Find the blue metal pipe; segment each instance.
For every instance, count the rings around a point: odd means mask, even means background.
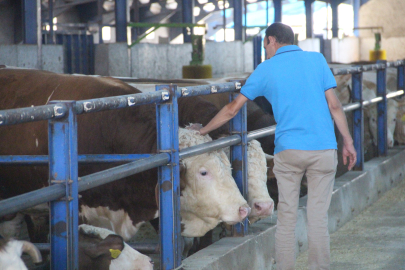
[[[73,112],[75,101],[64,102],[69,111],[67,117],[60,119],[55,119],[49,120],[48,128],[49,167],[50,186],[63,183],[65,186],[65,193],[63,199],[51,201],[50,206],[51,263],[51,269],[78,269],[78,173],[77,150],[77,127],[76,116]]]
[[[377,119],[378,127],[377,131],[378,151],[378,156],[386,156],[388,147],[387,142],[387,109],[386,86],[386,69],[377,70],[377,96],[383,98],[383,101],[377,104]],[[377,63],[385,65],[385,61],[378,60]]]
[[[241,143],[231,146],[230,152],[231,154],[232,175],[241,193],[246,200],[248,200],[248,170],[247,149],[248,145],[247,134],[247,108],[245,103],[234,118],[230,122],[230,132],[240,134],[241,139]],[[249,224],[247,218],[240,223],[233,226],[232,231],[232,236],[245,236],[248,232],[248,228]],[[238,94],[232,92],[230,95],[230,101],[234,100]]]
[[[305,5],[306,23],[306,38],[312,38],[313,34],[313,20],[312,3],[315,1],[313,0],[305,0]]]
[[[337,0],[331,0],[332,18],[332,37],[338,37],[338,9],[339,1]]]
[[[363,134],[364,128],[362,102],[362,73],[353,73],[352,76],[352,98],[353,102],[360,102],[360,107],[353,111],[353,139],[354,143],[353,143],[357,153],[357,161],[354,167],[354,170],[363,170],[364,162]]]
[[[127,42],[127,18],[126,7],[127,1],[125,0],[115,0],[115,16],[116,36],[116,42]]]
[[[170,163],[159,167],[158,170],[159,202],[160,220],[159,224],[161,253],[160,255],[161,261],[161,269],[174,269],[181,265],[181,256],[182,252],[181,247],[180,206],[180,182],[179,159],[178,124],[178,108],[176,92],[176,86],[171,85],[172,103],[158,104],[156,106],[157,140],[157,150],[161,152],[167,152],[170,156]],[[156,86],[156,91],[158,91],[167,86]]]

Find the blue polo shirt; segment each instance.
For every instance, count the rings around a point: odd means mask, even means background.
[[[336,81],[322,54],[315,52],[307,52],[294,45],[289,45],[279,48],[274,56],[260,64],[250,76],[241,90],[241,94],[252,100],[262,95],[271,103],[277,127],[275,133],[275,154],[287,149],[304,150],[316,150],[337,149],[337,145],[334,130],[334,126],[325,95],[325,91],[336,86]]]

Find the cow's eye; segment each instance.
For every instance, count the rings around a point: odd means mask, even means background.
[[[207,175],[207,172],[205,171],[203,171],[199,173],[203,176]]]

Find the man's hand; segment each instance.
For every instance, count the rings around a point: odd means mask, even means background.
[[[347,159],[349,160],[348,169],[349,170],[351,170],[354,166],[356,164],[357,158],[357,154],[352,142],[347,142],[349,143],[344,143],[343,148],[342,154],[343,156],[343,164],[346,165],[347,163]]]
[[[196,123],[194,124],[189,125],[191,126],[186,127],[186,129],[198,131],[203,128],[202,124]]]

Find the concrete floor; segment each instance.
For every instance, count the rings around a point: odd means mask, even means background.
[[[405,269],[405,179],[395,187],[388,191],[377,201],[360,214],[331,235],[331,270],[370,270],[375,269],[394,270]],[[308,253],[307,251],[300,254],[297,259],[296,270],[300,270],[307,269],[307,259]]]

